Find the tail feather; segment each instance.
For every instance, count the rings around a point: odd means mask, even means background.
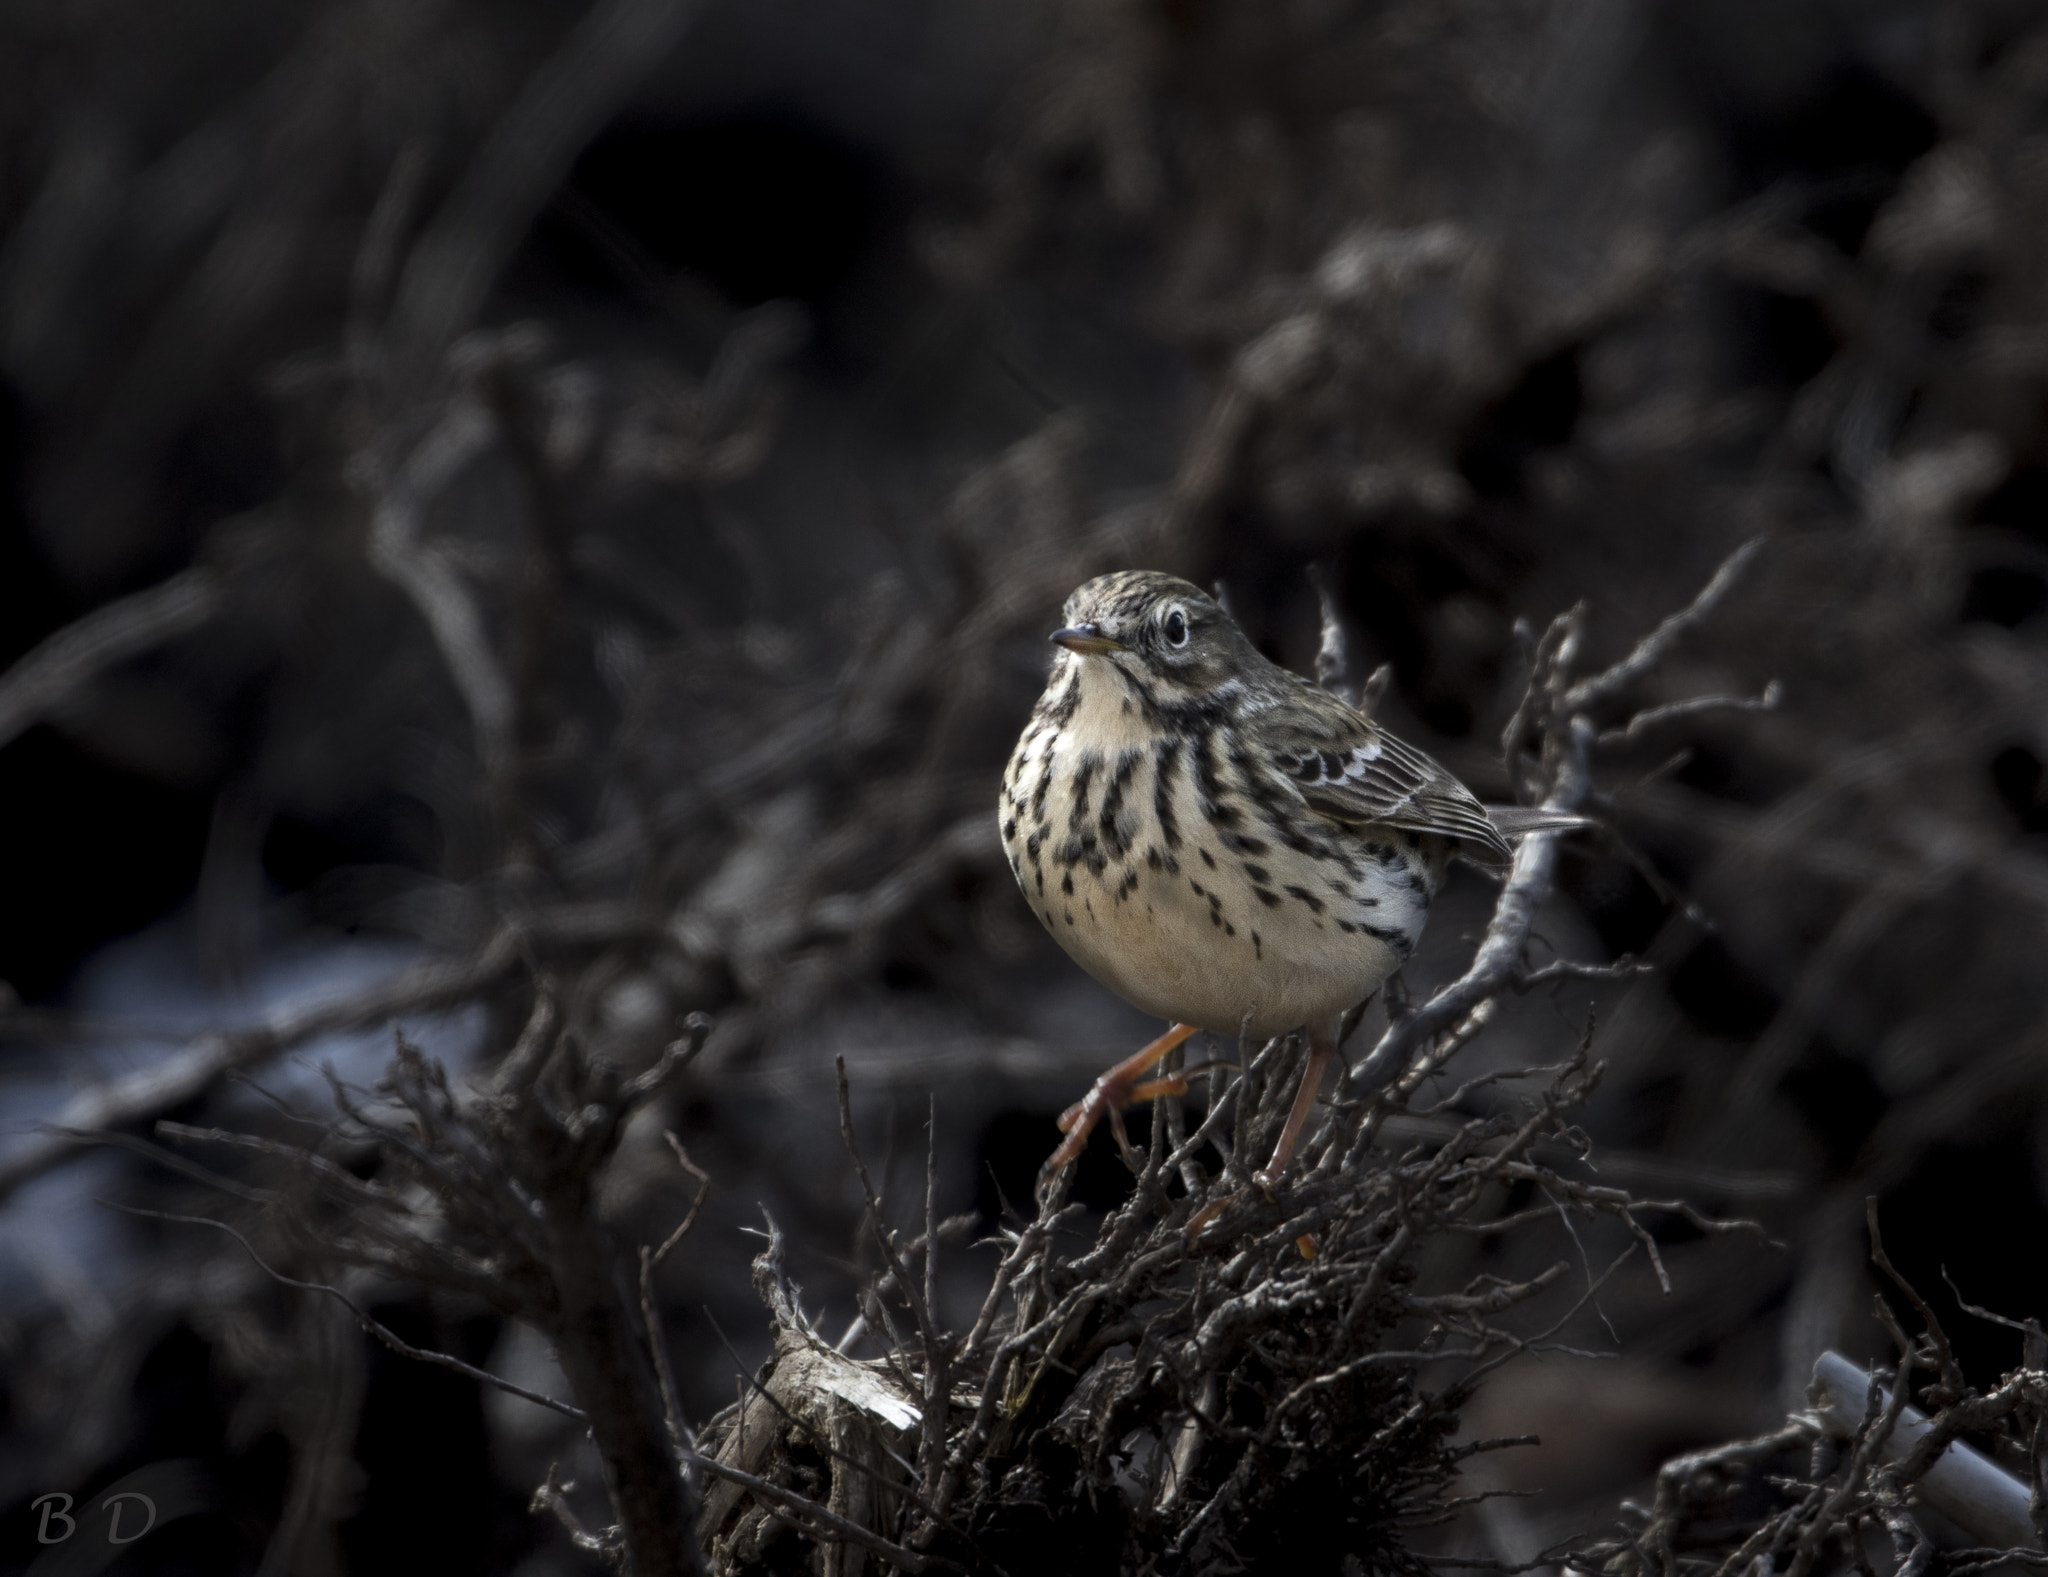
[[[1571,813],[1547,810],[1537,807],[1489,805],[1483,807],[1487,816],[1504,838],[1512,842],[1534,832],[1581,830],[1596,826],[1597,822],[1587,817]]]

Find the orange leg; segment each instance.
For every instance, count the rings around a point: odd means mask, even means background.
[[[1062,1114],[1057,1125],[1067,1136],[1046,1163],[1047,1170],[1056,1170],[1075,1159],[1082,1151],[1094,1126],[1107,1114],[1123,1139],[1119,1111],[1131,1103],[1185,1091],[1186,1081],[1177,1075],[1153,1080],[1141,1079],[1161,1060],[1197,1031],[1196,1025],[1176,1024],[1154,1041],[1098,1078],[1089,1093]]]
[[[1284,1175],[1307,1120],[1312,1111],[1324,1076],[1337,1048],[1333,1037],[1326,1033],[1312,1037],[1309,1061],[1288,1116],[1270,1160],[1256,1178],[1261,1186],[1270,1189],[1276,1186]]]

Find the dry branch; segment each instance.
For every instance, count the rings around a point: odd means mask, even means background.
[[[434,221],[416,244],[399,278],[388,329],[402,387],[422,385],[439,372],[442,355],[474,320],[504,263],[583,147],[673,47],[699,9],[691,0],[599,0],[506,111]]]
[[[2029,1510],[2029,1488],[1964,1443],[1951,1440],[1915,1478],[1921,1497],[1984,1545],[1997,1549],[2041,1547]],[[1886,1390],[1870,1373],[1834,1351],[1816,1360],[1813,1378],[1817,1416],[1832,1438],[1854,1441],[1876,1383],[1879,1396]],[[1919,1408],[1903,1407],[1882,1446],[1882,1461],[1900,1465],[1919,1455],[1933,1428]]]
[[[0,1198],[75,1152],[78,1132],[96,1134],[139,1125],[198,1096],[229,1075],[258,1067],[294,1046],[326,1034],[383,1024],[412,1013],[437,1011],[473,1000],[505,976],[519,957],[517,938],[502,932],[470,961],[425,963],[355,996],[296,1008],[248,1028],[207,1033],[150,1069],[76,1095],[53,1120],[49,1130],[15,1145],[0,1163]]]
[[[228,592],[219,569],[201,564],[149,589],[109,603],[50,636],[0,676],[0,748],[28,728],[56,714],[103,671],[196,630],[221,613]]]
[[[1894,1342],[1898,1360],[1892,1372],[1872,1372],[1829,1350],[1816,1361],[1809,1393],[1813,1411],[1793,1414],[1779,1431],[1674,1458],[1660,1470],[1653,1506],[1628,1508],[1641,1525],[1621,1539],[1590,1542],[1569,1562],[1570,1569],[1619,1577],[1660,1577],[1773,1569],[1802,1574],[1817,1569],[1833,1548],[1860,1573],[1873,1571],[1865,1545],[1881,1535],[1891,1546],[1895,1577],[1916,1577],[1939,1558],[1960,1572],[1992,1567],[2014,1572],[2048,1567],[2040,1495],[1957,1437],[1966,1431],[1994,1438],[2008,1458],[2028,1461],[2033,1482],[2041,1478],[2042,1418],[2048,1415],[2048,1374],[2023,1366],[1988,1392],[1970,1387],[1947,1358],[1947,1341],[1931,1317],[1919,1338],[1911,1338],[1881,1299],[1875,1312]],[[1914,1309],[1932,1314],[1921,1295],[1896,1274],[1873,1232],[1872,1261],[1894,1278]],[[1917,1370],[1933,1375],[1922,1391],[1930,1412],[1907,1404]],[[1947,1518],[1948,1527],[1931,1525],[1921,1507]],[[1972,1547],[1954,1549],[1957,1530]]]

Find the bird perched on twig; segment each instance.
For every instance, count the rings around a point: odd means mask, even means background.
[[[1580,818],[1518,808],[1486,808],[1444,768],[1340,700],[1263,657],[1216,601],[1185,580],[1143,570],[1106,575],[1083,584],[1065,603],[1050,678],[1005,770],[1000,801],[1001,834],[1010,865],[1032,909],[1078,963],[1137,1007],[1174,1022],[1167,1033],[1107,1073],[1060,1119],[1067,1136],[1047,1165],[1070,1162],[1104,1113],[1183,1088],[1179,1080],[1144,1077],[1196,1029],[1264,1038],[1306,1028],[1311,1060],[1262,1181],[1271,1186],[1284,1172],[1334,1052],[1341,1015],[1372,995],[1414,950],[1448,862],[1455,854],[1497,867],[1509,863],[1513,837],[1584,825]]]

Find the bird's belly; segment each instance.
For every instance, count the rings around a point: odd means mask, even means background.
[[[1006,775],[1001,811],[1004,846],[1028,904],[1071,956],[1099,980],[1146,1012],[1227,1035],[1269,1036],[1326,1021],[1373,993],[1413,950],[1441,864],[1415,840],[1389,830],[1383,838],[1324,828],[1315,856],[1290,846],[1277,827],[1240,816],[1221,821],[1184,762],[1176,766],[1156,742],[1091,757],[1072,748],[1072,736],[1053,729],[1047,737],[1026,736]]]
[[[1233,1037],[1243,1033],[1262,1039],[1305,1025],[1319,1025],[1372,994],[1401,963],[1394,949],[1372,936],[1339,933],[1326,920],[1319,929],[1304,912],[1295,917],[1276,911],[1253,920],[1217,922],[1206,900],[1167,877],[1149,897],[1142,886],[1126,898],[1123,908],[1143,903],[1143,923],[1118,911],[1110,888],[1111,911],[1103,913],[1101,895],[1089,893],[1073,922],[1050,927],[1069,953],[1094,976],[1147,1013]]]

